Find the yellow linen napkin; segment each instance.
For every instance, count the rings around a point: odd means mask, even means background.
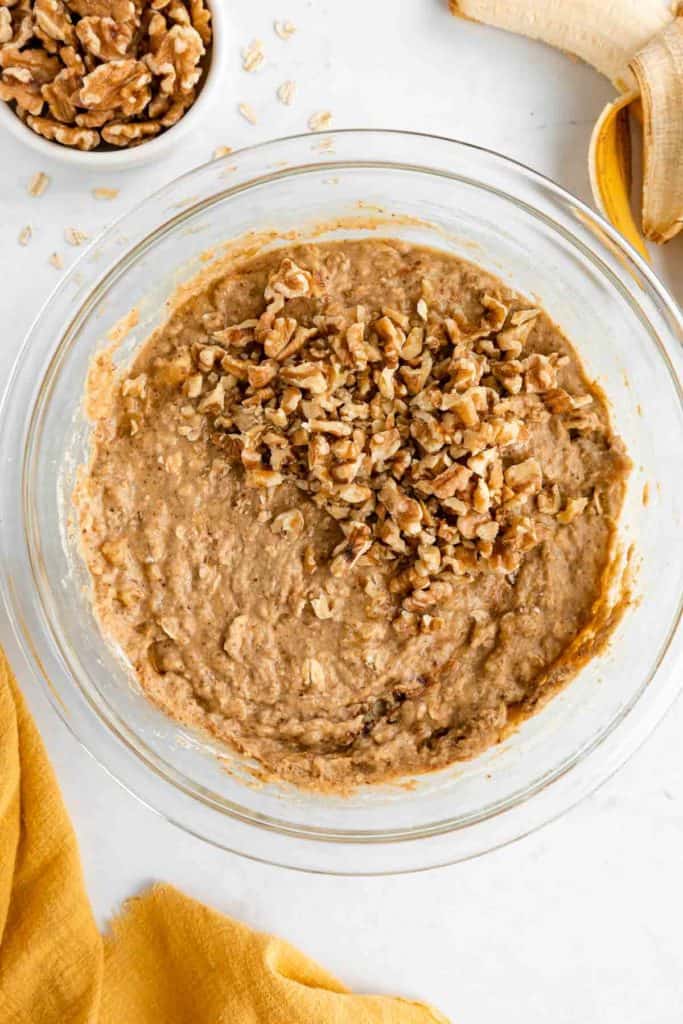
[[[76,840],[43,745],[3,653],[0,648],[0,1021],[4,1024],[242,1024],[448,1024],[446,1018],[428,1006],[398,998],[350,994],[340,982],[283,940],[254,931],[163,884],[128,902],[106,938],[99,935],[85,891]]]

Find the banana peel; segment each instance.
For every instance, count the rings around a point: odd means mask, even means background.
[[[610,79],[620,91],[627,91],[633,84],[629,64],[632,56],[672,21],[678,3],[671,0],[450,0],[449,6],[453,14],[539,40],[580,58]]]
[[[671,0],[566,0],[556,3],[549,0],[448,0],[452,14],[540,40],[584,60],[610,79],[622,95],[604,109],[595,127],[589,152],[589,168],[594,199],[604,214],[646,259],[648,253],[630,207],[631,155],[629,112],[643,115],[643,230],[646,237],[656,242],[669,241],[683,226],[683,16],[683,3]]]
[[[589,170],[592,190],[596,204],[604,215],[644,258],[648,260],[648,252],[631,210],[630,199],[632,181],[631,168],[631,136],[629,116],[629,107],[640,100],[638,92],[631,90],[605,107],[592,133],[589,155]]]

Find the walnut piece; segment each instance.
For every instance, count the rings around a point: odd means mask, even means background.
[[[38,115],[43,111],[44,102],[39,86],[34,83],[24,83],[5,72],[0,78],[0,100],[7,102],[13,101],[31,115]]]
[[[200,61],[205,52],[204,44],[198,32],[192,26],[174,25],[165,35],[156,52],[148,54],[145,60],[150,71],[161,78],[159,90],[163,93],[189,93],[197,83],[201,74]]]
[[[293,485],[334,521],[342,537],[329,556],[331,578],[388,567],[390,600],[396,601],[396,628],[410,636],[442,628],[438,605],[448,598],[453,586],[482,573],[514,574],[528,552],[585,511],[589,499],[578,495],[565,501],[535,456],[533,426],[560,416],[563,429],[570,429],[567,417],[589,416],[590,395],[573,395],[562,373],[564,354],[536,352],[531,343],[540,313],[535,309],[514,309],[499,296],[482,293],[474,320],[442,312],[429,291],[409,309],[330,308],[324,292],[322,275],[285,256],[264,281],[262,315],[228,325],[217,310],[203,316],[205,337],[189,346],[182,377],[168,378],[182,393],[180,436],[192,442],[206,429],[209,438],[243,471],[245,485],[261,492],[264,519],[273,532],[295,541],[304,533],[304,514],[291,506],[272,517],[280,484]],[[330,602],[320,596],[308,599],[314,616],[330,618]],[[103,127],[102,134],[132,130],[140,126],[122,121]],[[307,573],[318,568],[304,550],[300,556]]]
[[[109,61],[98,66],[84,78],[78,99],[79,104],[90,110],[120,110],[123,117],[130,117],[142,113],[150,98],[149,84],[152,76],[144,63],[131,59]]]
[[[82,17],[94,16],[101,17],[111,17],[119,23],[135,19],[136,8],[132,0],[69,0],[70,9]]]
[[[36,25],[47,38],[69,44],[74,42],[74,28],[69,10],[63,0],[34,0],[33,7],[33,13]]]
[[[99,144],[99,134],[95,131],[63,124],[59,121],[44,117],[30,117],[26,120],[31,128],[46,139],[85,151],[94,149]]]
[[[134,33],[134,24],[130,22],[117,23],[112,17],[88,16],[81,19],[76,26],[76,33],[83,48],[104,61],[114,60],[125,56],[132,41]]]
[[[8,7],[0,7],[0,44],[5,44],[11,42],[13,38],[13,27],[12,18]]]
[[[189,0],[189,7],[191,24],[200,36],[205,46],[209,45],[212,39],[211,20],[211,14],[203,0]]]
[[[56,75],[53,81],[42,86],[42,96],[47,101],[52,118],[65,123],[73,124],[77,115],[75,100],[82,84],[82,78],[78,71],[66,68]]]
[[[105,125],[101,131],[102,138],[110,144],[123,147],[137,144],[158,134],[162,126],[157,122],[149,121],[147,122],[111,122]]]

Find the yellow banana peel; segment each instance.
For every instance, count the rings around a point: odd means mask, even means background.
[[[604,215],[644,258],[648,259],[647,249],[633,215],[630,204],[631,180],[631,138],[629,118],[629,106],[638,100],[640,95],[634,90],[619,97],[604,108],[592,133],[589,155],[589,168],[592,191],[597,205]]]
[[[631,210],[631,149],[628,113],[643,114],[643,176],[642,221],[645,237],[656,242],[669,241],[683,226],[683,16],[683,4],[676,0],[565,0],[557,3],[546,0],[449,0],[450,9],[455,15],[535,38],[579,57],[608,77],[622,94],[604,109],[594,129],[589,154],[589,168],[594,199],[602,212],[646,259],[648,252]]]

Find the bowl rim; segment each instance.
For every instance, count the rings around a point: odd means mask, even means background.
[[[362,137],[369,134],[381,137],[401,137],[410,140],[428,139],[484,154],[486,158],[498,162],[548,186],[562,198],[571,201],[572,205],[597,224],[602,234],[606,236],[614,248],[636,266],[637,270],[662,302],[677,328],[679,339],[683,340],[683,317],[664,287],[640,257],[602,218],[570,193],[546,177],[518,162],[487,149],[445,137],[412,132],[390,131],[379,131],[372,129],[348,129],[341,131],[331,131],[317,134],[317,138],[348,136]],[[19,352],[6,386],[5,393],[0,403],[0,427],[7,413],[8,396],[18,375],[23,356],[33,334],[58,293],[65,288],[70,277],[78,271],[90,252],[100,244],[105,237],[115,232],[121,224],[152,200],[160,198],[209,166],[220,165],[221,161],[210,161],[185,173],[155,192],[119,217],[117,221],[103,232],[82,255],[67,276],[53,291],[37,315]],[[517,827],[514,834],[488,844],[484,849],[493,849],[515,839],[564,812],[586,793],[601,784],[633,751],[663,714],[667,708],[659,706],[657,716],[651,716],[648,729],[639,731],[639,738],[630,744],[630,749],[621,752],[618,760],[612,759],[608,768],[576,797],[551,813],[546,812],[539,821],[524,828]],[[123,785],[159,813],[189,831],[194,830],[167,810],[162,810],[151,801],[140,794],[136,788],[125,781],[93,751],[73,727],[60,703],[59,698],[51,688],[49,680],[45,679],[53,705],[82,745]],[[6,574],[3,566],[0,580],[3,600],[15,634],[21,647],[40,671],[40,660],[33,646],[31,638],[27,636],[16,614],[7,585]],[[261,143],[230,154],[229,160],[233,162],[240,157],[257,151],[272,150],[284,144],[305,142],[310,144],[312,137],[309,132]],[[336,833],[330,835],[329,830],[321,830],[327,834],[320,835],[310,828],[304,835],[288,832],[298,839],[303,838],[316,842],[367,842],[359,832],[351,836],[345,832],[346,839]],[[513,808],[523,806],[538,793],[546,790],[575,767],[573,762],[549,779],[542,779],[537,787],[516,802]],[[652,678],[671,649],[671,639],[676,631],[680,641],[680,623],[681,607],[673,626],[669,646],[662,650],[661,656],[651,672]],[[288,867],[297,866],[282,860],[255,856],[220,841],[218,845],[269,863],[278,863]],[[389,842],[404,842],[408,838],[415,842],[434,836],[434,832],[428,825],[417,838],[399,836],[391,837]],[[611,723],[607,735],[611,734],[620,722],[641,699],[642,688],[624,713]],[[348,871],[324,868],[325,873],[377,874],[390,873],[400,869],[393,868],[389,871]],[[239,188],[251,187],[273,177],[270,173],[263,173],[249,179],[247,185],[240,183]],[[248,822],[247,829],[256,826],[272,829],[272,825],[256,820],[252,816],[241,819]],[[296,164],[279,173],[286,175],[300,173],[307,165]],[[120,261],[118,259],[101,280],[98,276],[96,289],[114,273]],[[61,334],[59,344],[53,351],[50,367],[61,349],[66,331]],[[680,374],[670,363],[669,368],[678,387],[680,400]],[[463,858],[449,855],[444,859],[433,862],[429,867]],[[435,170],[428,165],[414,163],[412,169],[427,172]],[[481,818],[476,817],[458,828],[467,828],[480,824]],[[316,166],[334,167],[334,158],[318,162]],[[490,813],[487,818],[499,816],[507,810],[503,807]],[[395,161],[387,160],[382,163],[388,169],[399,166]],[[680,682],[674,689],[666,706],[674,700],[680,686]],[[81,309],[94,292],[90,290],[81,304]],[[165,780],[177,790],[178,784],[166,776]],[[455,830],[451,827],[441,831],[439,835],[448,834]],[[594,746],[599,746],[608,737],[604,734]],[[202,839],[213,841],[210,837],[195,831]],[[159,775],[158,769],[147,763],[145,770],[150,768]],[[387,842],[386,833],[376,841]],[[111,732],[111,722],[104,722],[105,727]],[[277,832],[287,834],[287,830],[275,827]],[[131,253],[127,250],[120,259],[126,259]],[[188,797],[195,802],[198,798],[197,793]],[[136,248],[143,244],[148,235],[136,244]],[[140,752],[135,750],[136,757],[142,763]],[[78,688],[78,683],[70,676],[72,684]],[[188,213],[197,208],[190,205],[187,209]],[[49,373],[49,366],[43,378],[43,384]],[[598,238],[598,245],[604,244],[603,239]],[[231,194],[227,188],[221,195]],[[318,870],[304,866],[303,870]],[[411,867],[404,870],[417,870],[420,868]],[[227,810],[227,816],[236,817]],[[363,163],[362,159],[350,162]],[[343,161],[347,167],[350,161]],[[26,453],[24,453],[24,466],[26,461]],[[478,855],[470,852],[467,856]],[[587,752],[582,753],[584,760]]]
[[[114,170],[123,170],[160,159],[170,152],[189,130],[198,126],[200,119],[207,115],[224,79],[229,51],[226,38],[227,17],[224,4],[219,0],[205,0],[212,14],[212,37],[204,80],[194,102],[178,121],[157,136],[137,146],[123,148],[119,150],[84,151],[47,139],[35,132],[21,120],[7,102],[0,101],[0,128],[3,127],[19,141],[44,157],[64,164],[94,171],[108,172]]]

